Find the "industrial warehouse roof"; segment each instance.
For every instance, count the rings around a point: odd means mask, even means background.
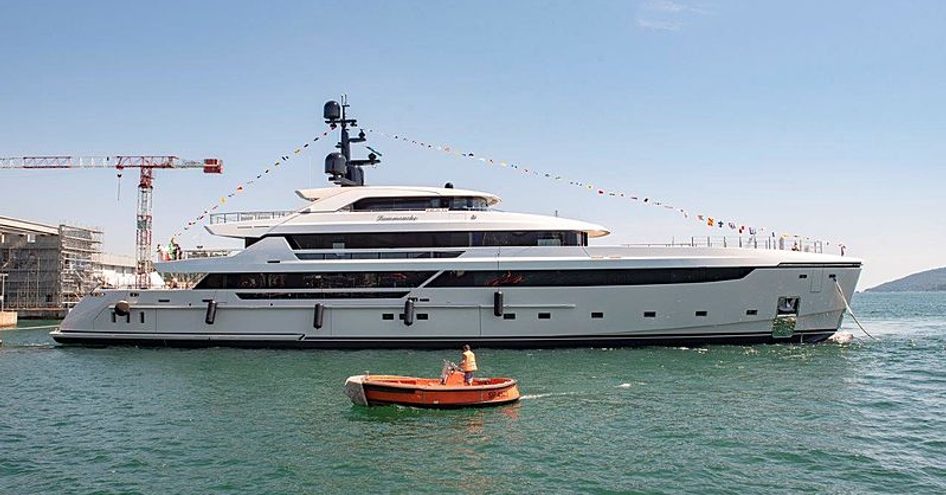
[[[27,233],[50,234],[59,235],[59,227],[54,225],[45,224],[26,220],[0,216],[0,232],[9,233]]]
[[[4,216],[0,216],[0,232],[18,234],[37,234],[58,235],[60,231],[59,226]],[[89,229],[80,227],[70,226],[73,228],[94,231],[98,231],[98,229]]]

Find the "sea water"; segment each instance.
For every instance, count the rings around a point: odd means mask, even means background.
[[[342,390],[345,377],[366,371],[435,376],[444,358],[456,360],[460,351],[298,351],[215,349],[202,350],[64,347],[53,344],[45,329],[0,331],[0,493],[477,493],[618,493],[946,493],[946,293],[867,294],[856,295],[853,308],[875,340],[864,337],[847,317],[844,327],[858,336],[853,344],[728,346],[669,348],[530,350],[476,350],[481,374],[518,377],[524,398],[516,405],[489,409],[437,411],[396,407],[364,408],[351,405]]]

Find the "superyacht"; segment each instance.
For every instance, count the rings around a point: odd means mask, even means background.
[[[158,272],[196,281],[188,288],[95,290],[72,309],[52,337],[63,344],[121,344],[151,346],[218,346],[311,348],[454,347],[466,343],[474,346],[515,347],[736,344],[822,341],[838,330],[862,268],[859,260],[812,250],[786,251],[753,239],[738,247],[682,246],[598,246],[588,242],[609,235],[608,228],[585,221],[495,210],[501,198],[489,193],[452,187],[366,186],[363,167],[380,163],[374,152],[365,159],[352,159],[352,145],[366,141],[364,134],[349,136],[358,123],[347,116],[347,104],[330,101],[324,107],[325,122],[340,130],[339,150],[326,156],[325,171],[336,186],[295,191],[307,205],[292,212],[222,215],[205,227],[212,235],[243,240],[244,248],[232,255],[157,262]]]

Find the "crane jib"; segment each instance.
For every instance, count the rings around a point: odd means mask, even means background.
[[[218,158],[208,158],[201,160],[188,160],[169,155],[120,155],[98,156],[51,156],[0,157],[0,169],[78,169],[107,168],[119,170],[118,177],[125,168],[139,168],[141,177],[139,181],[136,220],[136,256],[137,288],[150,288],[150,276],[153,271],[152,254],[152,202],[154,169],[201,169],[206,174],[220,174],[223,170],[223,161]]]

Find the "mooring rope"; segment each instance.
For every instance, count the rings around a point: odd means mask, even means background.
[[[841,298],[845,305],[847,313],[849,314],[863,333],[872,339],[877,339],[868,332],[861,324],[857,318],[844,294],[839,282],[835,277],[834,281],[839,294]]]

